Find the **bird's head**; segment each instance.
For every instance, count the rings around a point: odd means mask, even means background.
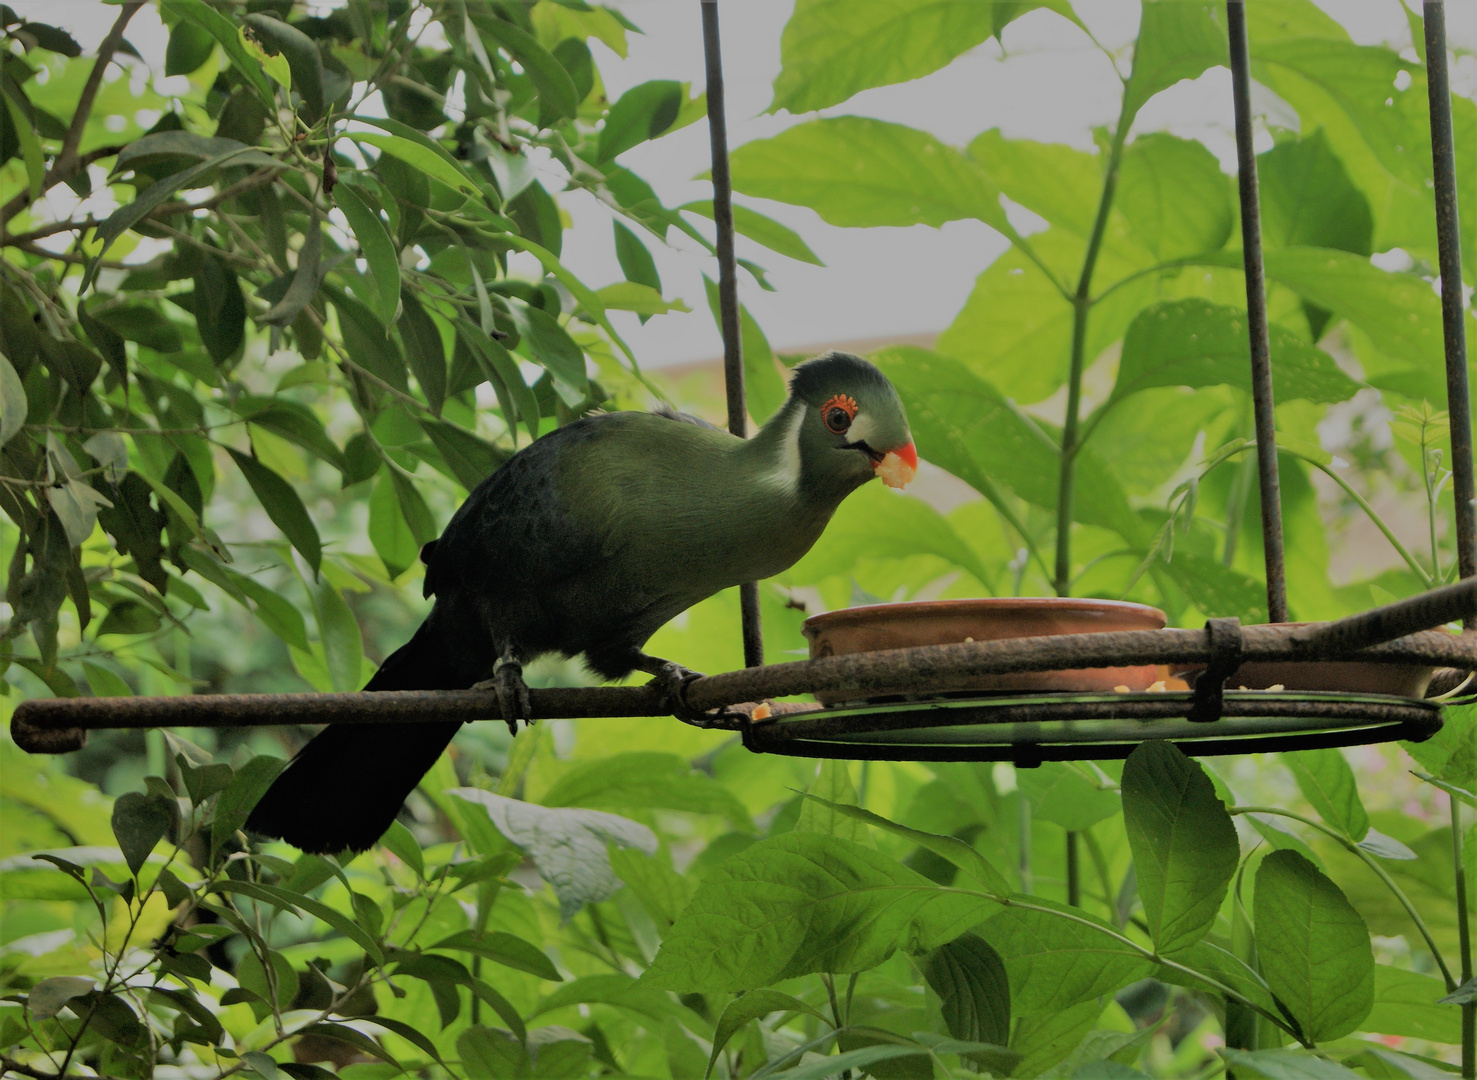
[[[903,406],[895,389],[878,368],[858,356],[834,351],[798,365],[790,385],[790,399],[805,406],[798,430],[800,450],[810,468],[837,483],[854,487],[876,475],[891,487],[902,488],[915,477],[918,459]]]

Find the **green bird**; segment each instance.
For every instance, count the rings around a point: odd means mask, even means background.
[[[748,441],[674,411],[590,415],[549,433],[510,458],[472,492],[438,539],[424,549],[426,595],[437,599],[413,638],[386,660],[365,690],[463,689],[491,680],[507,718],[530,716],[520,665],[544,653],[580,655],[601,678],[618,679],[638,670],[669,680],[682,678],[683,670],[641,650],[651,635],[675,615],[723,589],[783,572],[810,550],[844,497],[875,476],[899,488],[916,472],[917,458],[901,400],[882,372],[862,358],[835,351],[797,366],[783,407]],[[246,828],[317,854],[366,849],[379,838],[461,725],[450,723],[329,725],[304,747],[256,805]]]

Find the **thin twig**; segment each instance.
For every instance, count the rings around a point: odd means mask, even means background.
[[[77,152],[106,69],[114,53],[122,42],[124,30],[135,13],[144,5],[140,2],[124,4],[108,34],[99,46],[96,61],[84,86],[61,150],[53,162],[42,182],[43,192],[74,175],[82,165]],[[0,223],[7,222],[32,202],[27,188],[18,194],[0,210]]]

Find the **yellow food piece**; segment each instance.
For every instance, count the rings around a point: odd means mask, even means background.
[[[916,467],[905,460],[896,453],[890,451],[876,467],[875,473],[887,486],[897,489],[902,489],[916,477]]]

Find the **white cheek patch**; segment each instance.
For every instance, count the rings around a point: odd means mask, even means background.
[[[787,493],[793,493],[799,490],[801,473],[800,430],[809,412],[806,408],[797,408],[787,422],[781,441],[778,458],[762,478],[764,483]]]
[[[851,443],[867,442],[870,446],[872,437],[875,433],[875,425],[873,417],[869,413],[861,412],[854,419],[845,436],[846,440]],[[874,446],[873,449],[881,449]]]

